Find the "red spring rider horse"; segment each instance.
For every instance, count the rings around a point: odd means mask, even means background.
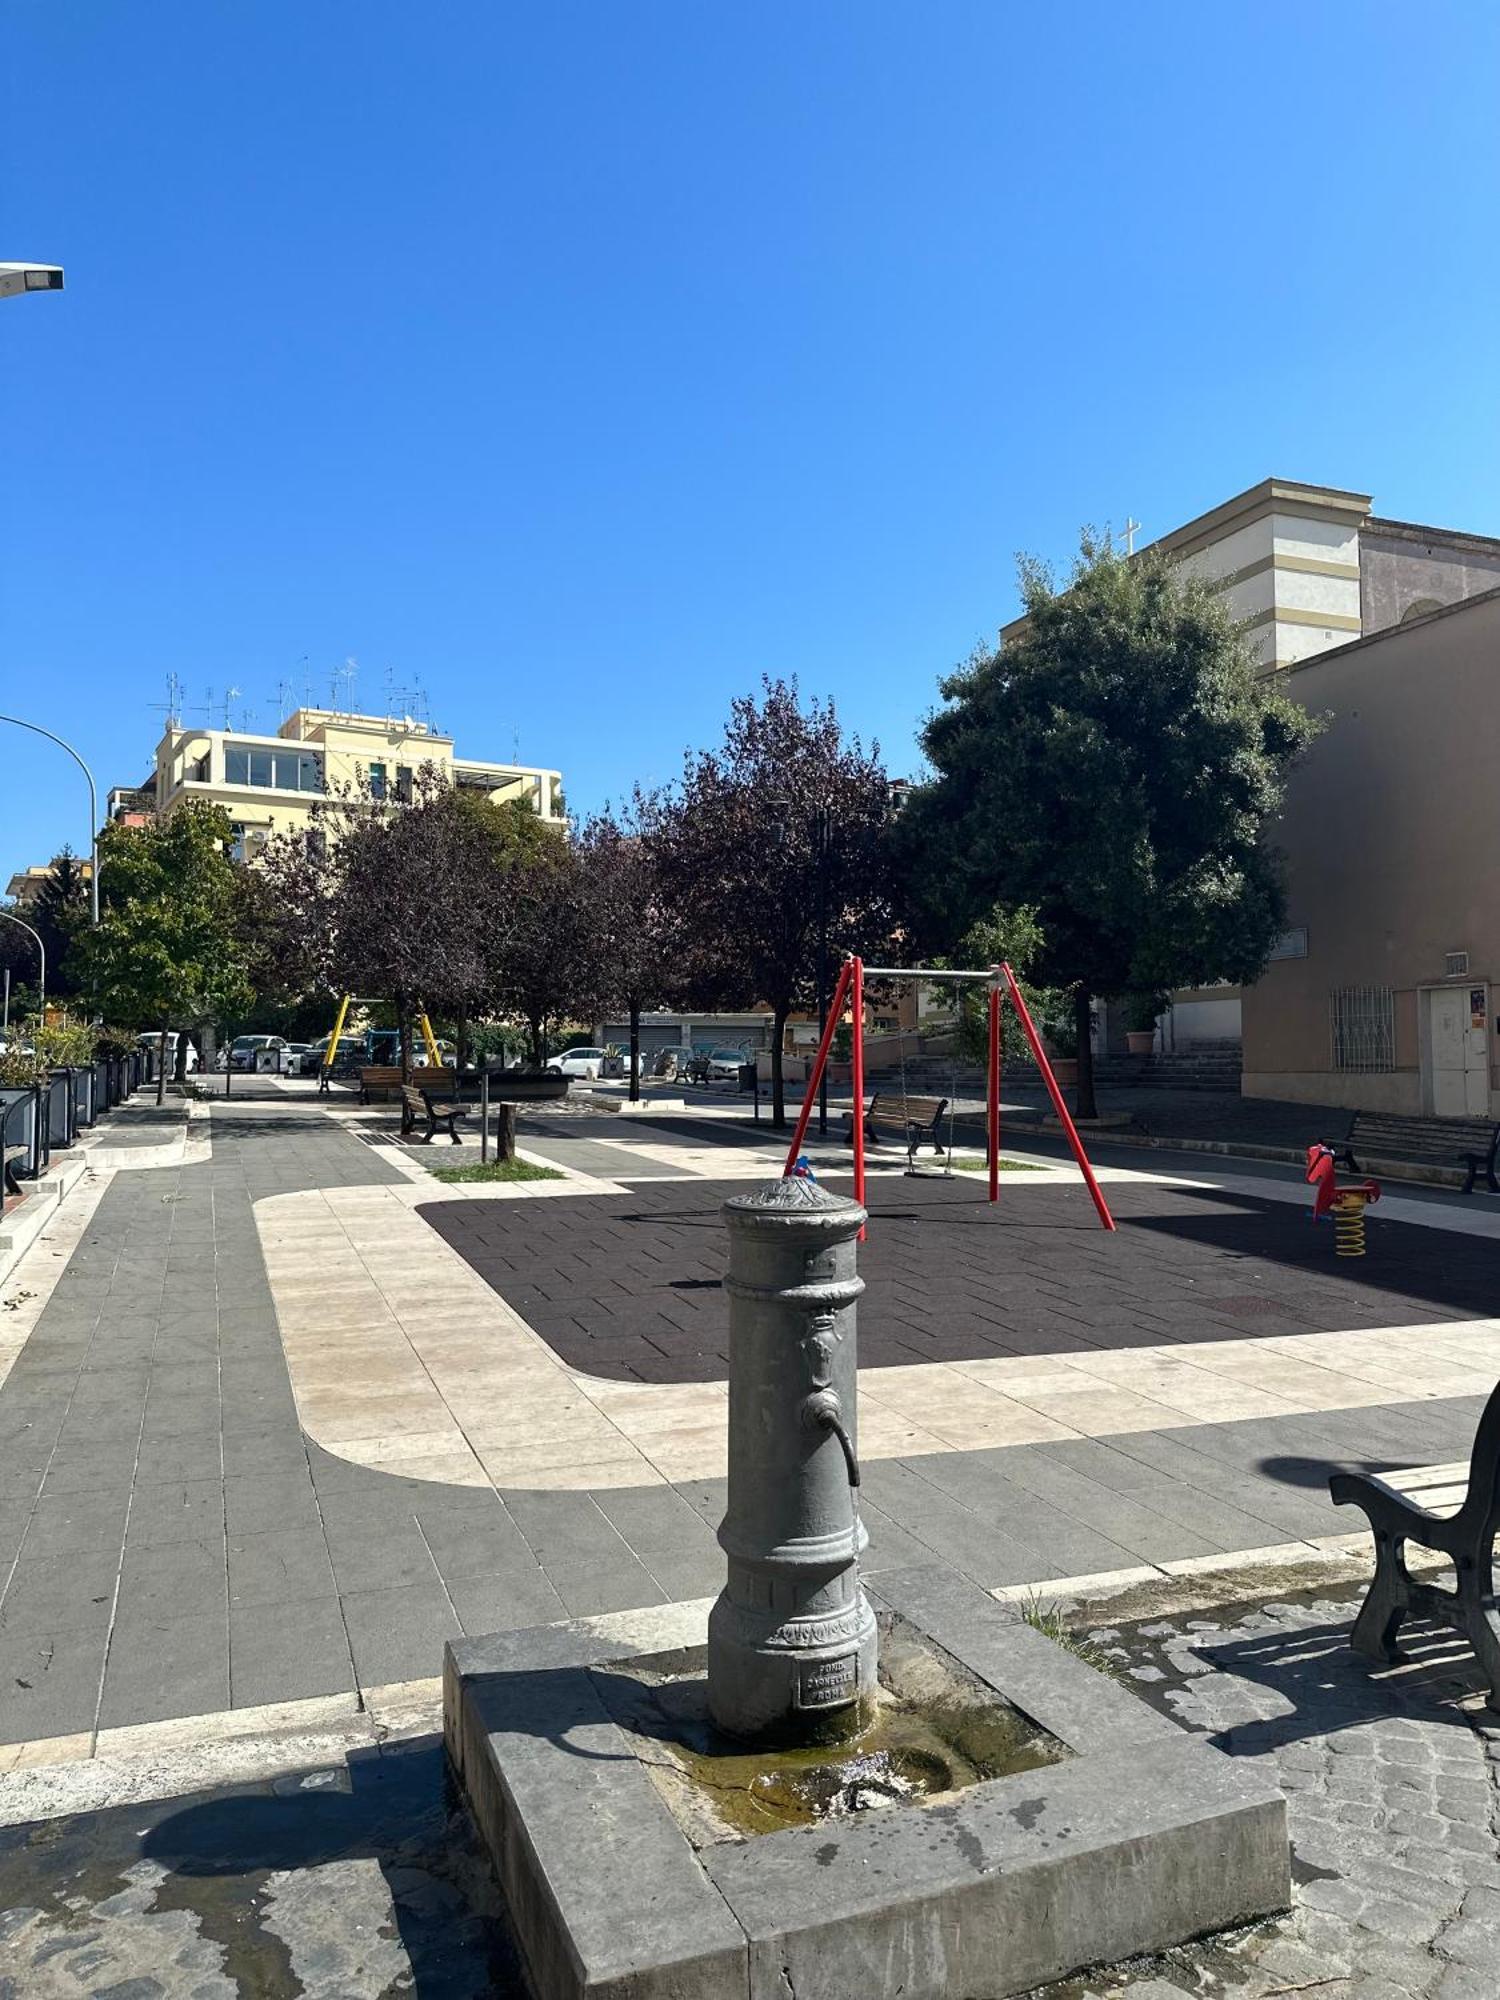
[[[1315,1187],[1314,1222],[1331,1213],[1335,1224],[1336,1254],[1341,1257],[1364,1256],[1366,1247],[1364,1212],[1366,1205],[1380,1200],[1381,1185],[1373,1179],[1339,1186],[1336,1181],[1336,1161],[1334,1151],[1324,1143],[1314,1143],[1308,1147],[1306,1181]]]

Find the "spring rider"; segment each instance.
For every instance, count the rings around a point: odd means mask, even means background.
[[[1380,1199],[1381,1185],[1373,1179],[1338,1186],[1336,1179],[1336,1159],[1333,1149],[1321,1142],[1308,1146],[1306,1180],[1315,1187],[1314,1222],[1330,1212],[1334,1216],[1336,1255],[1340,1257],[1362,1257],[1366,1252],[1365,1229],[1365,1207]]]

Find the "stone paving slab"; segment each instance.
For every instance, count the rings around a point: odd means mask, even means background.
[[[1119,1230],[1105,1237],[1083,1190],[1052,1184],[1005,1191],[994,1209],[967,1183],[881,1178],[869,1183],[872,1225],[861,1253],[860,1359],[862,1368],[1400,1325],[1486,1317],[1500,1294],[1500,1243],[1371,1218],[1366,1259],[1335,1261],[1331,1232],[1314,1228],[1300,1207],[1211,1188],[1116,1182],[1109,1193]],[[434,1229],[573,1367],[606,1379],[670,1383],[726,1378],[727,1313],[720,1288],[724,1252],[718,1209],[736,1185],[672,1181],[553,1206],[433,1202],[421,1210]]]

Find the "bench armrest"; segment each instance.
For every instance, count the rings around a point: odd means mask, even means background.
[[[1356,1505],[1364,1510],[1373,1528],[1382,1529],[1431,1547],[1440,1545],[1429,1540],[1429,1532],[1451,1529],[1451,1517],[1434,1514],[1414,1503],[1392,1485],[1377,1476],[1351,1472],[1338,1472],[1329,1477],[1329,1491],[1335,1505]]]

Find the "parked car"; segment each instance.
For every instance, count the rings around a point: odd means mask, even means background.
[[[550,1058],[546,1066],[551,1071],[592,1080],[601,1077],[607,1053],[602,1048],[594,1047],[567,1049]]]
[[[740,1068],[752,1059],[742,1050],[722,1048],[711,1051],[707,1059],[707,1076],[709,1081],[738,1081]]]
[[[334,1073],[347,1076],[368,1059],[365,1037],[358,1035],[345,1035],[340,1037],[333,1065]],[[326,1037],[309,1046],[301,1058],[298,1073],[304,1076],[316,1076],[323,1066],[330,1038]]]
[[[286,1039],[275,1035],[258,1034],[237,1036],[230,1045],[229,1062],[232,1070],[280,1069],[280,1053],[288,1047]]]

